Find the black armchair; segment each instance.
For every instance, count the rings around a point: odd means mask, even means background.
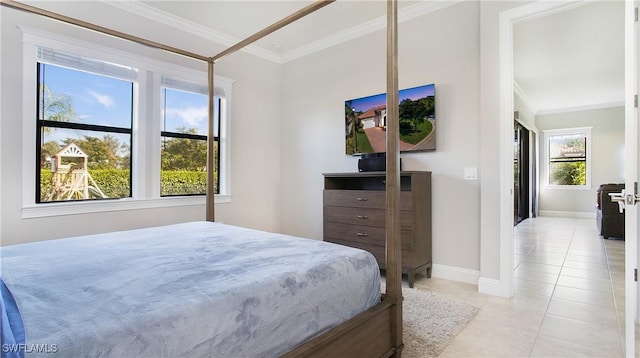
[[[605,238],[614,237],[624,239],[625,224],[624,213],[620,213],[618,204],[612,201],[609,195],[611,193],[620,193],[624,188],[624,184],[601,184],[597,190],[597,202],[596,206],[597,212],[597,226],[599,234]]]

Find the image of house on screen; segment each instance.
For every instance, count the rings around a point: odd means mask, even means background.
[[[380,153],[386,151],[387,106],[386,99],[386,94],[379,94],[345,101],[345,140],[346,154],[355,155],[366,153]],[[435,83],[406,89],[399,91],[399,119],[400,150],[404,152],[413,151],[431,151],[436,149]]]
[[[377,127],[386,127],[386,105],[382,105],[370,109],[366,112],[358,116],[362,124],[362,128],[365,129]]]

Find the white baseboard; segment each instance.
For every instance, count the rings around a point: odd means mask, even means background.
[[[479,271],[475,270],[466,269],[443,265],[433,264],[432,267],[432,277],[440,278],[477,285],[480,275]]]
[[[556,217],[575,218],[592,219],[596,219],[596,212],[575,212],[561,211],[539,210],[539,216]]]
[[[432,277],[442,278],[444,279],[477,285],[479,293],[509,298],[513,295],[506,286],[499,280],[480,277],[480,271],[474,270],[466,269],[443,265],[433,264],[432,269]]]
[[[488,278],[484,278],[480,277],[478,281],[478,292],[480,293],[509,298],[511,294],[506,287],[505,288],[500,280],[492,279]]]

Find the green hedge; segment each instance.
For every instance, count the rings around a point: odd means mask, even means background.
[[[41,192],[40,197],[40,201],[44,201],[51,189],[51,180],[52,174],[50,170],[46,169],[42,169],[40,172],[40,188]]]
[[[206,194],[206,172],[198,171],[161,171],[161,196],[169,195]]]
[[[206,194],[206,172],[198,171],[162,171],[161,176],[161,195],[173,195]],[[94,180],[101,191],[109,198],[117,198],[130,197],[130,170],[107,169],[105,170],[89,170],[90,175]],[[51,180],[52,174],[50,170],[44,169],[41,172],[41,201],[44,201],[51,189]]]
[[[104,169],[102,170],[89,170],[90,175],[96,183],[99,189],[109,198],[119,198],[130,197],[130,170],[114,169]]]

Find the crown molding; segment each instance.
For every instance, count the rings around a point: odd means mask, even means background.
[[[613,101],[615,102],[596,103],[584,105],[551,109],[538,110],[535,114],[537,116],[564,113],[581,111],[585,111],[601,109],[620,107],[625,107],[625,101]]]
[[[322,39],[302,46],[284,53],[282,57],[282,63],[288,62],[311,54],[319,51],[357,38],[376,31],[386,29],[387,19],[385,15],[353,27]],[[398,11],[398,23],[410,20],[450,6],[465,0],[452,0],[439,2],[423,1],[417,4],[405,7]]]
[[[137,0],[99,0],[109,5],[120,9],[172,27],[212,41],[227,46],[231,46],[243,40],[228,35],[210,28],[185,19],[142,3]],[[253,45],[247,45],[242,51],[273,62],[280,63],[282,57],[260,47]]]
[[[527,110],[531,111],[530,112],[535,114],[537,112],[537,108],[536,108],[532,105],[531,101],[527,95],[522,89],[516,81],[514,79],[513,83],[514,93],[521,99],[525,106]]]
[[[526,94],[514,79],[513,83],[514,93],[518,95],[532,113],[536,116],[564,113],[572,112],[593,110],[611,108],[624,106],[625,104],[623,100],[619,101],[592,103],[583,105],[567,107],[541,109],[536,106],[534,107]]]
[[[306,56],[316,52],[385,28],[386,24],[386,16],[382,16],[335,34],[280,54],[267,50],[255,45],[248,45],[240,51],[277,63],[282,64]],[[227,46],[231,46],[242,40],[172,14],[144,4],[137,0],[98,0],[107,4],[149,19],[215,42]],[[400,9],[398,13],[398,22],[403,22],[456,4],[465,0],[439,1],[435,2],[425,0],[417,4]]]

